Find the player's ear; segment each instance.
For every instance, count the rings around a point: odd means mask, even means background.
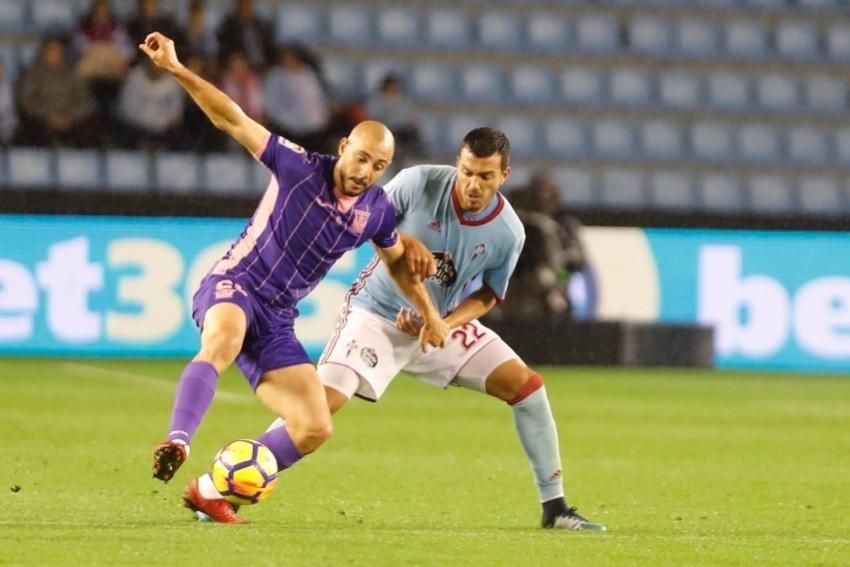
[[[509,177],[511,173],[511,168],[512,167],[508,166],[502,170],[503,182],[504,183]]]
[[[348,143],[348,139],[347,137],[343,137],[340,141],[338,147],[338,155],[342,156],[343,153]]]

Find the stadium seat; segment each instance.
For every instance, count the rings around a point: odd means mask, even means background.
[[[402,45],[406,46],[415,45],[420,41],[419,33],[420,27],[418,22],[420,17],[414,9],[392,6],[379,11],[377,23],[377,34],[381,43],[385,45]]]
[[[695,157],[705,160],[714,161],[729,159],[733,154],[732,134],[731,127],[727,124],[716,122],[701,121],[694,124],[691,129],[691,146]]]
[[[0,42],[0,64],[2,64],[4,69],[4,75],[9,81],[14,81],[20,71],[17,58],[17,52],[12,44],[4,42]]]
[[[754,57],[761,57],[766,54],[768,42],[767,37],[767,29],[763,24],[753,21],[734,20],[727,24],[725,31],[725,49],[728,54],[737,57],[751,58]]]
[[[586,105],[598,105],[604,101],[604,88],[602,75],[597,70],[590,68],[567,68],[561,71],[559,79],[560,87],[560,95],[563,100],[572,103]]]
[[[248,193],[260,194],[264,193],[268,187],[272,177],[270,170],[257,160],[251,159],[249,161],[249,182]]]
[[[609,77],[609,95],[612,102],[626,106],[642,106],[651,103],[651,83],[650,75],[646,72],[637,68],[623,68],[612,71]]]
[[[127,21],[135,14],[137,2],[134,0],[111,0],[110,3],[114,15],[121,21]],[[212,10],[221,11],[222,5],[217,2],[207,2],[208,12]],[[91,2],[86,2],[81,12],[84,13],[89,9]],[[209,25],[213,25],[211,21]]]
[[[684,173],[661,171],[652,175],[650,183],[650,203],[655,207],[665,209],[682,210],[694,208],[693,183],[691,177]]]
[[[519,100],[525,102],[547,102],[552,99],[553,93],[552,77],[550,71],[546,68],[533,65],[522,64],[514,67],[510,77],[511,91],[514,97]]]
[[[787,134],[787,151],[789,159],[797,163],[806,164],[815,164],[826,163],[830,157],[830,146],[828,138],[824,132],[812,126],[797,126],[790,129]]]
[[[607,119],[593,124],[592,129],[593,147],[596,154],[600,156],[611,158],[621,158],[632,157],[635,153],[634,140],[634,136],[630,125],[621,120]]]
[[[460,142],[469,131],[476,128],[494,123],[489,117],[464,113],[450,115],[446,118],[444,131],[446,136],[443,141],[444,146],[442,149],[444,153],[448,147],[454,153]]]
[[[774,127],[764,124],[747,124],[738,128],[736,136],[736,156],[746,162],[775,162],[781,159],[779,142],[780,138],[779,134]]]
[[[484,64],[472,64],[463,68],[461,72],[461,81],[463,92],[463,96],[470,101],[486,101],[493,102],[502,100],[504,96],[504,79],[500,69],[496,66]]]
[[[844,61],[850,60],[850,25],[846,24],[837,24],[829,27],[826,31],[826,48],[829,55],[832,59]]]
[[[784,75],[773,73],[758,77],[756,84],[757,98],[760,105],[768,109],[777,110],[790,110],[797,106],[799,101],[798,86],[794,79]]]
[[[9,32],[19,32],[25,29],[25,3],[19,0],[0,0],[0,31]]]
[[[373,92],[379,89],[381,80],[388,74],[392,73],[401,80],[403,85],[407,85],[407,78],[404,66],[400,62],[383,59],[371,58],[363,65],[362,74],[363,86],[364,92],[369,93]]]
[[[456,88],[457,82],[452,68],[444,64],[427,62],[419,64],[414,68],[411,83],[411,91],[413,95],[422,100],[452,100],[457,97]]]
[[[554,170],[554,178],[557,183],[562,202],[568,207],[584,207],[596,205],[598,201],[598,196],[595,190],[592,172],[586,169],[570,167],[559,167]]]
[[[28,41],[17,45],[17,56],[19,69],[22,71],[24,70],[34,63],[39,46],[37,41]]]
[[[634,51],[656,55],[669,55],[672,45],[672,26],[670,21],[650,16],[638,16],[631,19],[628,25],[629,48]]]
[[[110,150],[105,153],[105,179],[108,190],[148,190],[151,186],[151,169],[147,153],[136,151]]]
[[[504,132],[508,137],[511,144],[512,152],[516,152],[517,156],[534,156],[539,150],[539,137],[537,129],[537,123],[532,119],[522,116],[510,115],[499,118],[496,123],[496,127]]]
[[[437,115],[423,112],[418,115],[418,123],[420,138],[427,154],[439,156],[445,154],[447,149],[443,142],[442,135],[444,132],[442,125],[442,118]]]
[[[611,52],[619,49],[619,33],[617,21],[611,16],[599,14],[586,14],[578,17],[576,21],[576,39],[579,48],[586,51],[597,52]]]
[[[449,48],[459,48],[467,46],[469,34],[469,23],[465,12],[458,10],[436,8],[428,12],[425,30],[427,41],[431,46]]]
[[[662,74],[659,78],[659,98],[661,103],[668,106],[676,108],[693,108],[700,105],[702,96],[701,89],[700,80],[698,76],[687,72],[677,71]]]
[[[154,168],[156,175],[156,184],[161,192],[170,193],[190,193],[200,189],[199,160],[196,154],[184,152],[159,152],[156,156],[154,162]]]
[[[34,27],[38,30],[44,31],[49,30],[65,30],[72,29],[76,22],[76,17],[72,3],[67,0],[36,0],[30,4],[31,6],[31,20]]]
[[[212,193],[223,193],[228,194],[248,192],[253,184],[249,176],[248,161],[242,154],[209,154],[204,156],[202,160],[203,172],[203,189]]]
[[[519,46],[521,38],[520,13],[492,10],[480,12],[477,23],[479,40],[482,47],[490,49],[508,50],[515,49]]]
[[[698,186],[699,198],[703,209],[709,211],[720,211],[729,212],[742,210],[744,201],[742,194],[740,181],[737,177],[726,174],[708,174],[701,178]]]
[[[751,205],[754,210],[761,213],[786,213],[795,210],[793,192],[790,184],[785,176],[775,175],[755,175],[749,181],[749,196]]]
[[[56,182],[59,187],[68,188],[86,188],[91,189],[100,188],[105,184],[100,153],[94,150],[80,150],[62,149],[56,151]]]
[[[846,214],[839,185],[835,179],[827,177],[817,176],[813,177],[803,177],[799,179],[797,186],[797,200],[803,212],[820,215],[842,215]]]
[[[654,120],[642,124],[640,130],[640,137],[643,154],[647,157],[664,160],[672,160],[682,157],[684,146],[684,138],[681,127],[675,122],[663,120]]]
[[[815,24],[795,21],[779,23],[774,32],[775,36],[775,43],[777,52],[784,57],[798,59],[803,59],[815,57],[818,52],[818,32]]]
[[[643,176],[640,171],[627,169],[610,169],[603,172],[600,187],[602,194],[602,200],[605,205],[612,207],[635,208],[644,208],[648,205],[644,190]]]
[[[346,98],[357,97],[364,94],[364,85],[361,84],[362,74],[360,70],[359,63],[349,59],[344,59],[333,56],[328,56],[323,59],[322,64],[323,71],[334,96],[338,98]]]
[[[558,118],[544,122],[543,127],[545,144],[549,153],[558,158],[576,158],[586,155],[588,147],[587,136],[584,125],[579,121],[567,118]]]
[[[713,56],[718,52],[720,43],[719,36],[719,31],[716,25],[709,21],[698,19],[686,19],[679,22],[675,31],[675,46],[678,51],[690,57],[708,57]]]
[[[804,8],[814,10],[827,10],[842,7],[846,7],[846,4],[840,0],[797,0],[799,5]]]
[[[19,148],[9,148],[7,156],[8,183],[13,186],[37,187],[46,188],[52,187],[54,180],[53,176],[52,157],[50,150],[40,148]]]
[[[749,106],[751,101],[751,86],[747,75],[724,71],[709,74],[706,78],[708,103],[712,106],[724,109],[742,110]]]
[[[278,42],[297,41],[308,43],[315,43],[325,32],[322,23],[322,14],[318,7],[306,4],[295,4],[286,2],[277,10],[276,23],[276,38]]]
[[[348,45],[367,45],[373,38],[372,21],[373,15],[366,5],[352,5],[338,4],[328,11],[329,23],[329,37],[332,41]]]
[[[529,15],[526,27],[526,45],[529,49],[548,52],[560,52],[569,44],[569,32],[567,23],[561,15],[551,13],[535,11]]]
[[[847,107],[847,92],[848,88],[846,80],[838,76],[820,75],[806,79],[804,82],[805,100],[808,107],[814,110],[825,112],[843,112]]]
[[[834,135],[834,145],[835,159],[842,164],[850,163],[850,128],[845,127],[837,130]]]

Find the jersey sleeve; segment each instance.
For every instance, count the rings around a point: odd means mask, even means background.
[[[508,284],[516,266],[524,245],[525,238],[524,234],[518,236],[514,241],[513,245],[507,252],[503,260],[496,266],[491,269],[483,271],[483,285],[489,288],[496,296],[499,302],[503,301],[506,295]]]
[[[427,179],[426,169],[422,166],[417,166],[404,169],[398,173],[385,185],[384,189],[394,209],[397,222],[400,222],[415,204],[418,199],[423,193],[425,183]]]
[[[398,242],[399,236],[397,229],[397,225],[396,216],[393,211],[393,208],[384,196],[382,199],[386,204],[381,209],[381,216],[379,219],[377,229],[372,239],[373,243],[380,248],[389,248],[393,246]]]
[[[288,173],[295,173],[302,170],[304,165],[309,158],[308,154],[304,148],[279,135],[271,134],[268,138],[261,151],[253,157],[264,165],[274,174],[280,178],[286,178]]]

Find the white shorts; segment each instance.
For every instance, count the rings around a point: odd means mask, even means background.
[[[394,378],[403,371],[424,382],[443,388],[453,383],[457,385],[484,391],[486,378],[497,367],[506,361],[519,358],[515,352],[494,332],[476,320],[452,330],[443,348],[427,347],[427,353],[420,350],[417,337],[413,337],[396,328],[395,323],[367,310],[356,308],[343,308],[335,331],[317,365],[336,364],[350,368],[360,376],[360,383],[356,395],[375,402],[381,397]]]

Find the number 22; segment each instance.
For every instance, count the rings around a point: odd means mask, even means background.
[[[463,348],[467,350],[473,346],[477,341],[484,337],[484,333],[478,329],[474,323],[468,322],[452,332],[450,336],[454,339],[459,339]]]

